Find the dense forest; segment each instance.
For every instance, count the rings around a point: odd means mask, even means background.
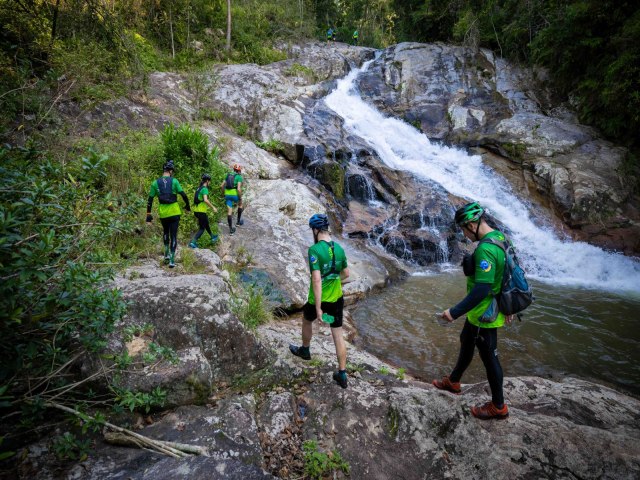
[[[142,195],[163,157],[175,159],[182,167],[181,182],[192,189],[204,168],[218,180],[225,174],[217,150],[210,151],[205,135],[189,126],[169,127],[158,137],[138,132],[96,143],[69,144],[70,134],[55,113],[63,100],[83,108],[145,89],[150,71],[200,72],[217,63],[269,63],[285,58],[276,43],[306,39],[324,40],[328,27],[337,30],[337,41],[350,42],[354,29],[360,31],[360,45],[381,48],[403,41],[460,43],[474,49],[491,48],[498,55],[526,65],[541,65],[549,70],[556,95],[572,104],[583,122],[599,128],[606,137],[629,148],[629,168],[637,168],[640,121],[640,5],[634,1],[598,0],[43,0],[0,0],[0,177],[0,349],[5,360],[0,368],[0,410],[28,432],[41,420],[48,401],[66,402],[82,410],[98,405],[144,409],[161,403],[162,391],[151,397],[115,388],[104,398],[80,388],[66,372],[83,351],[101,351],[106,335],[126,309],[118,293],[101,287],[113,274],[112,266],[153,249],[159,233],[140,233]],[[82,447],[80,440],[66,438],[70,452]],[[117,357],[113,368],[125,368],[130,359]],[[126,175],[134,170],[140,178]],[[7,450],[0,459],[14,454]]]

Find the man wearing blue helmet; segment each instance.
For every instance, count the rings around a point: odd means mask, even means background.
[[[308,297],[308,301],[303,308],[302,341],[302,346],[289,345],[290,352],[305,360],[310,360],[310,344],[312,336],[312,322],[318,319],[330,324],[338,361],[338,371],[334,372],[333,379],[343,388],[347,388],[346,359],[346,349],[342,330],[344,301],[342,291],[342,280],[348,278],[349,274],[346,255],[342,247],[331,239],[328,229],[329,223],[327,216],[323,214],[314,214],[309,221],[309,225],[312,230],[314,238],[314,244],[308,250],[308,260],[311,273],[311,282]]]

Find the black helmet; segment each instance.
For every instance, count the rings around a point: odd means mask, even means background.
[[[478,202],[473,202],[465,205],[457,210],[455,214],[455,223],[461,226],[463,226],[470,222],[475,222],[479,220],[484,213],[484,209],[480,206]]]
[[[329,226],[328,216],[324,214],[314,214],[309,220],[309,227],[313,229],[324,230],[328,230]]]
[[[163,171],[174,171],[174,165],[172,160],[168,160],[163,166]]]
[[[201,179],[203,182],[212,180],[211,179],[211,176],[208,174],[206,173],[202,175]]]

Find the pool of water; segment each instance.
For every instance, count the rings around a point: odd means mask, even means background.
[[[498,332],[498,348],[505,376],[535,375],[550,378],[558,378],[564,375],[575,376],[606,384],[636,395],[640,394],[640,330],[637,325],[640,314],[640,295],[618,295],[611,293],[533,282],[536,302],[526,311],[522,322],[516,321]],[[464,297],[464,276],[457,271],[445,271],[411,277],[362,302],[352,311],[360,336],[358,341],[366,349],[417,377],[429,380],[449,373],[457,358],[460,332],[464,321],[461,317],[452,324],[443,325],[439,318],[439,312],[454,305]],[[477,354],[462,380],[464,384],[486,380],[483,365]]]

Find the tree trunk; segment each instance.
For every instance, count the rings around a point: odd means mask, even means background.
[[[172,55],[172,59],[175,59],[175,53],[174,38],[172,24],[172,12],[171,3],[169,6],[169,17],[170,31],[171,41]]]
[[[227,0],[227,22],[226,43],[226,50],[230,52],[231,44],[231,0]]]

